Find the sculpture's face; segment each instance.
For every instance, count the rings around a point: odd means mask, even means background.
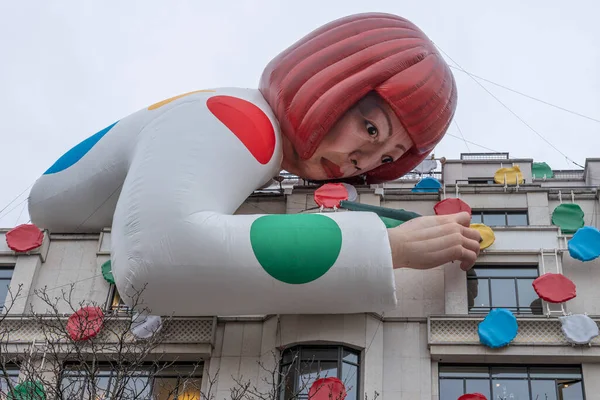
[[[284,138],[283,145],[284,157],[282,168],[305,179],[314,180],[328,180],[346,178],[363,174],[383,164],[395,161],[413,146],[413,142],[395,114],[386,102],[373,93],[362,99],[343,115],[324,138],[315,152],[308,160],[302,160],[288,140]]]

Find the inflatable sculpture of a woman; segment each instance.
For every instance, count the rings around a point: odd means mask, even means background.
[[[222,88],[195,91],[154,104],[110,125],[68,151],[38,179],[31,192],[28,206],[33,223],[52,232],[96,232],[111,226],[111,260],[117,288],[125,302],[143,288],[143,303],[156,315],[230,315],[284,313],[335,313],[382,312],[396,306],[394,267],[429,268],[458,260],[464,270],[472,267],[479,252],[479,233],[469,228],[468,214],[417,218],[389,230],[374,212],[278,215],[232,215],[251,193],[279,174],[282,169],[311,180],[325,181],[361,177],[368,184],[398,179],[425,159],[447,130],[455,111],[457,92],[451,71],[426,35],[408,20],[394,15],[373,13],[344,17],[313,31],[272,60],[264,71],[258,89]]]

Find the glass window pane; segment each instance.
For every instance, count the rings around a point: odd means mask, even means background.
[[[440,382],[440,400],[455,400],[464,394],[464,384],[462,379],[441,379]]]
[[[470,310],[476,311],[478,308],[486,311],[490,307],[489,286],[488,279],[469,279],[467,282],[469,311]]]
[[[299,395],[308,396],[308,392],[311,386],[314,382],[319,376],[319,367],[318,362],[303,362],[300,368],[300,371],[296,371],[297,373],[297,378],[296,382],[297,388],[297,392]],[[291,370],[294,371],[294,369]]]
[[[486,367],[462,366],[439,366],[439,377],[454,377],[463,378],[476,377],[489,378],[489,369]]]
[[[174,377],[158,377],[154,379],[153,396],[156,400],[173,400],[177,394],[177,388],[178,378]]]
[[[4,304],[9,291],[10,281],[11,280],[4,279],[0,279],[0,304]],[[13,293],[13,297],[15,295],[14,291]],[[4,311],[4,310],[0,308],[0,309]]]
[[[583,390],[581,382],[574,382],[566,383],[558,382],[559,395],[561,400],[583,400]]]
[[[201,378],[189,378],[184,380],[179,384],[178,391],[178,395],[177,400],[201,400]]]
[[[357,388],[358,382],[358,370],[357,366],[345,363],[343,363],[342,368],[342,381],[346,389],[347,393],[346,400],[358,400],[358,392]]]
[[[516,213],[512,214],[512,213],[507,214],[507,225],[510,226],[527,226],[528,222],[527,213],[523,212],[525,213]]]
[[[530,400],[531,400],[529,394],[529,386],[527,380],[494,379],[492,382],[493,384],[493,399]]]
[[[481,214],[474,214],[476,213],[472,214],[471,223],[474,224],[478,223],[482,223],[482,219]]]
[[[557,392],[556,383],[554,380],[531,380],[532,396],[533,399],[558,400],[556,396],[556,390]]]
[[[527,367],[492,367],[491,370],[492,378],[527,378]]]
[[[541,302],[536,302],[539,298],[532,286],[534,279],[518,279],[517,282],[519,302],[519,307],[530,308],[537,308],[541,307]]]
[[[491,279],[491,287],[492,307],[499,308],[516,308],[517,305],[516,298],[515,282],[511,279]]]
[[[581,370],[578,368],[570,368],[540,367],[530,368],[530,377],[533,378],[569,379],[573,379],[573,380],[582,378]]]
[[[520,267],[516,268],[496,267],[475,267],[474,269],[477,276],[480,277],[524,277],[537,278],[539,274],[537,267]]]
[[[352,352],[345,349],[343,351],[343,360],[349,362],[357,364],[358,362],[358,353]]]
[[[338,377],[338,363],[336,362],[332,362],[328,361],[326,362],[320,362],[320,373],[319,378],[334,377]]]
[[[485,225],[492,226],[505,226],[506,224],[506,217],[505,213],[484,213],[483,216],[483,222]]]
[[[292,399],[295,395],[295,389],[294,384],[295,380],[295,376],[294,372],[298,370],[292,366],[285,367],[282,369],[281,384],[281,394],[280,399],[285,400]]]
[[[490,383],[489,379],[465,379],[466,387],[466,393],[480,393],[484,395],[487,399],[491,399],[490,390]]]
[[[14,270],[13,268],[0,268],[0,278],[4,279],[8,279],[10,282],[10,280],[12,277]]]
[[[288,364],[292,362],[300,357],[300,351],[298,350],[294,350],[290,351],[286,351],[283,356],[282,363],[284,364]]]
[[[309,360],[329,360],[338,361],[338,348],[302,348],[302,361]]]

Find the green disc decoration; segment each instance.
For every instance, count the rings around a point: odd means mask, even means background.
[[[103,263],[101,267],[102,273],[103,276],[106,281],[111,284],[115,284],[114,275],[113,277],[111,266],[111,261],[109,260],[104,263]]]
[[[25,381],[14,386],[14,390],[6,397],[10,400],[46,400],[46,395],[42,383],[38,381],[34,382],[30,381]]]
[[[549,165],[547,163],[543,162],[534,162],[532,165],[532,172],[533,178],[543,179],[544,177],[547,178],[553,178],[554,176],[553,172]]]
[[[387,229],[392,228],[394,228],[407,221],[402,221],[386,217],[380,216],[379,218],[383,221]]]
[[[566,234],[572,234],[584,226],[584,213],[580,207],[580,206],[574,203],[563,203],[556,207],[552,215],[552,224],[560,227],[562,232]]]
[[[290,284],[304,284],[315,280],[322,276],[332,267],[340,253],[342,242],[342,231],[332,218],[317,214],[299,214],[297,215],[266,215],[255,220],[251,226],[250,235],[251,244],[257,260],[268,274],[278,280]]]

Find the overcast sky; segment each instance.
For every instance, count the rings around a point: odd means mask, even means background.
[[[376,11],[395,13],[413,21],[456,62],[472,73],[565,108],[600,120],[600,4],[595,0],[533,0],[471,1],[467,0],[359,1],[304,0],[291,2],[282,0],[212,1],[26,1],[0,1],[0,156],[2,161],[0,209],[35,181],[52,163],[75,144],[118,119],[161,99],[192,90],[223,86],[256,87],[262,70],[271,58],[310,31],[334,19],[357,12]],[[548,162],[555,169],[577,168],[525,126],[462,71],[454,71],[459,89],[458,123],[466,139],[491,149]],[[583,165],[586,157],[600,157],[600,124],[556,109],[483,82],[490,91],[571,159]],[[25,206],[26,193],[0,214],[0,227],[10,227],[29,220]],[[464,141],[447,136],[435,151],[436,156],[455,158],[468,150]],[[469,143],[471,152],[487,150]],[[454,124],[448,132],[460,136]]]

